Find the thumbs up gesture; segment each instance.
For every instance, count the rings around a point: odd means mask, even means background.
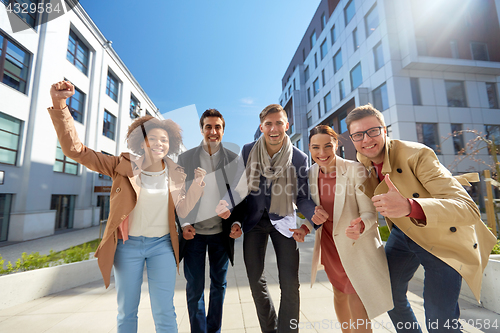
[[[371,198],[377,211],[383,216],[391,218],[396,218],[403,217],[411,213],[411,206],[407,198],[403,197],[401,194],[392,182],[389,177],[389,175],[385,175],[385,181],[389,189],[388,193],[377,195]]]

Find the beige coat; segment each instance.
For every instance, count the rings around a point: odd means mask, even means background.
[[[336,184],[333,217],[333,238],[343,266],[348,277],[366,309],[369,318],[373,318],[392,309],[393,305],[388,266],[384,249],[378,230],[377,214],[370,198],[365,195],[360,187],[367,177],[367,173],[364,167],[360,163],[343,159],[336,156]],[[321,242],[322,226],[316,232],[312,263],[311,280],[311,286],[315,282],[317,270],[325,268],[321,264]],[[319,168],[316,163],[309,169],[309,180],[311,197],[316,204],[320,204],[318,185],[318,176]],[[345,231],[352,220],[361,217],[365,225],[365,229],[358,240],[352,240],[346,236]]]
[[[110,156],[96,152],[82,144],[75,129],[73,119],[67,107],[62,110],[52,109],[48,110],[55,128],[63,153],[68,157],[94,171],[110,176],[113,180],[110,197],[110,210],[106,227],[102,240],[95,254],[98,259],[98,263],[106,288],[109,286],[111,271],[118,239],[118,228],[123,222],[127,223],[128,216],[135,206],[141,189],[137,184],[137,178],[140,174],[144,157],[137,157],[128,153],[123,153],[119,156]],[[175,210],[179,216],[185,217],[194,206],[203,193],[203,187],[194,182],[186,194],[184,181],[186,176],[182,168],[165,156],[164,160],[168,169],[169,198],[168,205],[168,220],[172,246],[178,267],[179,259],[178,235],[175,220]]]
[[[423,248],[448,264],[461,274],[479,302],[483,272],[488,262],[490,252],[496,242],[496,238],[487,228],[480,218],[480,213],[476,205],[462,186],[439,161],[433,150],[422,144],[396,140],[391,140],[387,138],[385,147],[386,151],[383,164],[382,175],[389,174],[392,182],[404,197],[413,199],[419,203],[425,213],[426,221],[422,221],[407,217],[386,219],[390,228],[395,224],[409,237]],[[358,160],[369,170],[370,176],[365,182],[364,191],[369,197],[387,192],[388,188],[385,181],[379,183],[376,172],[369,159],[357,153]]]

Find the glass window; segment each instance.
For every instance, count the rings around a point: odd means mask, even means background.
[[[334,69],[334,73],[338,73],[337,72],[342,66],[342,55],[341,50],[340,48],[334,56],[333,59]]]
[[[373,90],[374,107],[379,111],[383,111],[389,108],[389,105],[386,82],[381,85]]]
[[[51,202],[50,210],[56,210],[55,228],[56,230],[67,229],[73,229],[73,224],[75,205],[75,195],[52,195]]]
[[[316,42],[316,33],[314,30],[310,37],[310,45],[311,49],[313,48]]]
[[[340,132],[339,134],[343,133],[347,131],[346,118],[347,115],[346,112],[343,112],[339,117],[339,126]]]
[[[292,89],[292,85],[291,84],[288,88],[288,95],[291,96]]]
[[[309,67],[307,66],[304,71],[305,82],[307,82],[308,81],[310,76],[309,73]]]
[[[296,87],[296,82],[294,77],[293,82],[293,90],[297,90]]]
[[[413,105],[422,105],[421,98],[420,90],[419,79],[417,78],[410,78],[411,89]]]
[[[306,56],[305,52],[305,48],[303,48],[302,51],[303,58],[303,62],[305,62]]]
[[[326,16],[324,12],[321,17],[321,29],[323,30],[325,27],[327,22],[326,20]]]
[[[489,108],[494,109],[498,109],[499,107],[497,93],[497,88],[496,83],[486,83],[487,95],[488,96]]]
[[[131,93],[130,102],[130,117],[133,119],[135,119],[141,116],[140,112],[140,110],[141,112],[140,103],[136,97],[132,94]]]
[[[450,42],[450,46],[451,50],[452,58],[458,59],[459,57],[458,43],[457,40],[451,40]]]
[[[308,127],[312,126],[312,113],[310,110],[307,114],[307,125]]]
[[[81,123],[83,123],[84,110],[85,100],[85,94],[75,87],[75,94],[69,98],[68,106],[69,110],[75,121],[77,121]]]
[[[500,125],[485,125],[485,127],[486,139],[495,141],[495,146],[496,144],[497,148],[500,142]],[[491,154],[490,147],[488,147],[488,151],[490,155]]]
[[[465,153],[465,149],[464,138],[462,131],[462,124],[451,124],[452,135],[454,148],[455,155],[463,154]]]
[[[352,33],[353,43],[354,51],[356,51],[359,47],[359,43],[357,33],[357,28],[355,28]]]
[[[471,42],[470,44],[473,61],[474,60],[489,61],[489,57],[487,45],[486,43],[476,42]]]
[[[314,57],[315,68],[317,68],[318,64],[317,57],[317,52],[316,54],[315,52]]]
[[[355,14],[355,7],[354,0],[351,0],[346,6],[344,9],[344,14],[345,24],[347,27],[347,25],[352,19]]]
[[[313,83],[313,93],[315,97],[319,92],[320,89],[318,77]]]
[[[340,100],[344,99],[345,97],[344,81],[342,79],[339,83],[339,94]]]
[[[113,140],[115,140],[116,125],[116,117],[112,115],[112,114],[105,110],[104,114],[103,127],[103,135]]]
[[[0,194],[0,242],[9,240],[8,239],[8,233],[10,218],[12,198],[13,194]]]
[[[100,221],[107,221],[109,215],[110,207],[110,196],[108,195],[99,195],[97,198],[97,206],[100,207]]]
[[[321,73],[322,75],[322,81],[323,85],[322,86],[324,87],[326,83],[325,73],[324,68]]]
[[[56,154],[55,162],[53,167],[53,171],[63,173],[77,175],[78,173],[78,163],[75,161],[69,158],[63,154],[59,141],[57,141]]]
[[[26,93],[28,75],[29,71],[30,54],[7,39],[7,37],[2,35],[0,30],[0,81],[9,86],[23,93]]]
[[[440,154],[438,134],[437,125],[434,123],[416,123],[417,130],[417,134],[418,142],[422,143],[434,150],[435,154]]]
[[[21,121],[6,114],[0,113],[0,163],[15,165],[17,160],[17,156],[19,148],[20,137],[21,131]]]
[[[331,95],[329,92],[324,98],[324,112],[326,113],[332,108]]]
[[[106,94],[111,97],[114,101],[118,102],[118,89],[119,83],[117,78],[109,71],[108,72],[106,88]]]
[[[321,118],[321,109],[320,102],[318,102],[317,106],[318,118]]]
[[[311,101],[310,87],[308,88],[307,89],[307,100],[309,104]]]
[[[464,82],[460,81],[445,81],[446,91],[447,96],[448,106],[453,107],[467,107],[466,99],[465,95]]]
[[[357,88],[362,82],[362,76],[361,63],[359,63],[350,71],[351,85],[351,90],[353,90]]]
[[[384,60],[382,46],[381,42],[380,42],[374,47],[373,51],[374,55],[375,67],[375,71],[378,71],[384,64]]]
[[[88,71],[89,57],[89,49],[81,39],[76,35],[74,31],[70,30],[68,42],[67,55],[67,59],[73,64],[83,73],[87,75]]]
[[[0,0],[7,5],[10,3],[11,5],[12,12],[18,16],[32,28],[35,28],[37,21],[37,13],[38,3],[42,2],[39,0]],[[15,9],[19,8],[19,10]]]
[[[323,60],[325,56],[326,58],[327,51],[328,53],[326,38],[323,43],[322,42],[320,50],[321,60]]]
[[[335,25],[333,25],[333,28],[332,26],[330,33],[331,31],[331,37],[332,45],[336,42],[338,37],[338,33]]]
[[[365,23],[366,35],[367,37],[371,35],[379,25],[379,17],[376,2],[374,6],[373,6],[365,17]]]

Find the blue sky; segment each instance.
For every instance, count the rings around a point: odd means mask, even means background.
[[[224,141],[233,142],[240,146],[251,141],[259,123],[258,114],[268,104],[277,103],[281,92],[281,79],[320,1],[312,0],[265,1],[261,0],[243,1],[231,0],[135,1],[128,0],[112,1],[80,0],[81,4],[108,40],[114,41],[112,46],[162,113],[186,107],[194,104],[199,115],[208,108],[216,108],[224,115],[226,122]],[[184,144],[190,149],[202,140],[198,125],[189,120],[188,124],[179,121],[184,129]],[[187,107],[191,112],[189,119],[193,118],[194,107]]]

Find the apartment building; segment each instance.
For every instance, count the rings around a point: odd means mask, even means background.
[[[43,13],[7,15],[7,6],[17,2],[13,0],[0,0],[0,232],[0,241],[23,241],[53,234],[58,231],[95,225],[108,216],[111,178],[89,170],[63,155],[46,108],[51,106],[49,90],[52,83],[65,79],[71,81],[76,87],[76,93],[68,102],[80,138],[85,145],[97,151],[115,155],[127,150],[125,139],[127,128],[135,118],[147,114],[162,118],[157,108],[114,50],[110,42],[100,31],[82,7],[78,5],[55,19],[39,25]],[[16,25],[23,24],[29,26],[25,30],[14,32],[11,25],[13,18]],[[44,2],[31,0],[27,2],[37,4]],[[51,1],[55,4],[65,2]]]
[[[500,29],[499,20],[500,0],[467,1],[455,0],[322,0],[319,5],[282,79],[282,92],[279,99],[289,116],[290,127],[289,134],[294,144],[308,153],[308,132],[318,124],[330,124],[340,135],[338,155],[356,160],[355,150],[348,136],[345,118],[354,107],[370,103],[383,113],[390,138],[422,142],[432,148],[445,166],[452,166],[452,172],[480,171],[487,168],[479,162],[467,159],[455,165],[462,152],[471,153],[466,144],[476,136],[469,133],[450,137],[451,133],[462,130],[475,130],[490,138],[494,135],[500,142],[500,112],[498,92],[500,69]],[[491,159],[486,148],[474,156],[489,163]]]

